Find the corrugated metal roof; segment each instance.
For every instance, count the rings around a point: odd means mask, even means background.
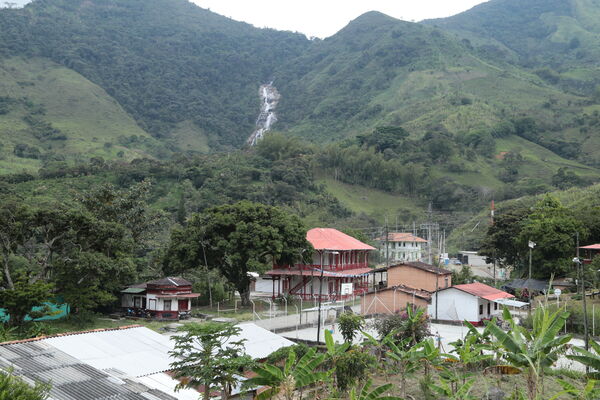
[[[514,296],[508,293],[484,284],[479,282],[474,282],[476,283],[458,285],[452,286],[452,287],[471,294],[488,300],[492,301],[503,298],[514,298]]]
[[[129,377],[138,377],[168,370],[172,361],[168,353],[173,349],[173,344],[168,336],[162,335],[143,326],[129,329],[93,332],[77,335],[49,338],[44,341],[77,359],[101,370],[115,368],[121,370]]]
[[[337,250],[341,251],[358,250],[375,250],[375,248],[337,230],[330,228],[315,228],[308,231],[306,236],[307,240],[311,243],[314,249],[319,250]]]
[[[247,339],[244,344],[247,354],[254,358],[264,359],[273,352],[281,348],[294,345],[294,342],[272,332],[260,327],[253,323],[243,323],[236,326],[242,329],[238,338]]]
[[[30,342],[5,343],[0,345],[0,366],[4,369],[12,368],[15,374],[21,377],[25,382],[32,384],[39,381],[51,383],[50,399],[57,400],[159,400],[165,399],[172,400],[178,399],[161,392],[161,397],[157,396],[155,392],[160,392],[155,388],[151,389],[141,384],[135,385],[113,377],[71,356],[59,350],[42,339],[34,343]],[[150,397],[145,396],[143,388]]]

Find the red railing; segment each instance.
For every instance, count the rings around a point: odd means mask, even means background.
[[[370,266],[365,261],[360,263],[345,264],[331,265],[323,265],[323,271],[340,271],[354,269],[363,268],[367,268]],[[301,270],[312,271],[321,269],[321,264],[296,264],[292,266],[288,265],[274,265],[272,269],[286,269],[297,268]]]

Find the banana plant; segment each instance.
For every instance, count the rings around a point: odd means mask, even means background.
[[[589,351],[584,348],[574,346],[573,350],[580,354],[572,355],[567,355],[567,359],[568,358],[572,360],[577,361],[584,365],[590,369],[590,371],[587,376],[596,380],[600,380],[600,344],[594,341],[590,341],[590,344],[594,352]]]
[[[486,361],[491,359],[493,355],[483,352],[484,349],[487,349],[487,345],[478,343],[478,337],[471,335],[467,335],[462,343],[462,345],[454,348],[452,352],[456,355],[448,354],[446,360],[456,364],[462,369],[462,377],[463,384],[466,383],[466,379],[471,375],[470,370]]]
[[[561,310],[552,313],[543,305],[535,310],[533,316],[533,328],[529,330],[517,325],[506,306],[503,311],[503,319],[510,324],[510,329],[507,333],[494,324],[488,322],[487,326],[492,334],[497,340],[499,348],[502,349],[502,357],[510,364],[515,367],[524,369],[526,373],[528,398],[532,400],[537,399],[540,389],[540,382],[543,386],[543,371],[554,364],[560,355],[566,351],[566,345],[571,338],[571,335],[559,335],[569,313]]]
[[[470,394],[472,387],[475,382],[475,377],[469,380],[455,388],[452,384],[453,383],[441,377],[439,385],[433,384],[431,385],[432,389],[439,394],[445,398],[449,400],[475,400],[478,398]]]
[[[390,349],[386,354],[393,363],[397,370],[400,377],[400,388],[402,397],[406,397],[406,379],[417,371],[421,365],[420,361],[421,359],[421,354],[419,354],[417,346],[407,347],[410,340],[409,337],[397,344],[395,342],[392,337],[385,336],[384,341],[385,345]]]
[[[300,391],[299,398],[302,399],[302,391],[308,387],[317,383],[326,382],[330,379],[331,371],[325,372],[316,371],[318,367],[323,364],[326,354],[316,354],[316,349],[312,348],[296,363],[296,353],[291,349],[284,366],[280,367],[276,365],[268,364],[260,364],[252,370],[258,375],[244,382],[244,388],[267,387],[267,389],[258,394],[256,400],[263,400],[277,398],[282,398],[288,400],[296,399],[295,392]]]
[[[561,379],[558,379],[559,384],[563,387],[563,390],[549,399],[551,400],[555,400],[566,394],[578,400],[597,400],[600,396],[600,388],[597,387],[597,381],[593,379],[589,380],[584,388],[578,388],[568,382]]]
[[[403,400],[399,397],[383,395],[386,392],[393,388],[393,384],[386,384],[378,387],[370,391],[372,384],[372,380],[368,380],[358,393],[354,387],[349,394],[349,400]]]

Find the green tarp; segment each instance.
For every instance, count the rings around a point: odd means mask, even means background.
[[[35,321],[40,321],[57,320],[62,318],[66,316],[70,313],[70,308],[68,304],[64,304],[46,303],[50,308],[50,314],[40,318],[35,319]],[[6,314],[4,309],[0,308],[0,322],[4,323],[9,320],[9,315]],[[34,307],[32,311],[39,311],[42,307]],[[25,320],[30,321],[31,319],[28,315]]]
[[[122,289],[121,293],[136,294],[144,292],[147,289],[143,288],[128,288],[123,290]]]

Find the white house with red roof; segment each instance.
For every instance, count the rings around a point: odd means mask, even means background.
[[[192,283],[180,277],[168,277],[152,281],[144,283],[132,285],[122,291],[121,305],[125,312],[130,310],[140,316],[147,315],[160,319],[177,319],[183,314],[188,314],[191,309],[191,300],[200,296],[198,293],[193,293],[192,288]]]
[[[482,283],[476,282],[476,283],[456,285],[438,291],[432,295],[431,302],[428,308],[428,314],[433,320],[444,321],[461,322],[466,320],[475,325],[481,325],[483,320],[489,320],[495,315],[500,313],[501,305],[508,299],[514,298],[514,296],[508,293]]]
[[[265,281],[270,281],[271,287],[271,294],[273,298],[283,295],[299,296],[306,300],[315,299],[321,295],[323,300],[336,300],[364,293],[368,286],[368,275],[371,270],[369,266],[369,252],[376,249],[375,248],[335,229],[329,228],[314,228],[307,232],[307,239],[313,247],[312,262],[308,264],[282,265],[274,265],[272,269],[264,274],[261,284],[256,286],[265,288]],[[352,284],[352,289],[350,293],[342,293],[342,287],[347,288],[351,285],[342,284]]]

